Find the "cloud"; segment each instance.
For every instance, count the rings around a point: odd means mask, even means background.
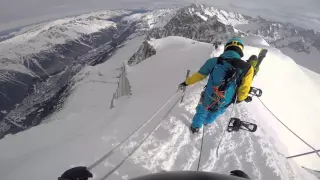
[[[165,0],[161,1],[157,0],[94,0],[69,0],[67,1],[61,0],[1,0],[0,13],[0,31],[1,31],[27,25],[32,24],[37,22],[50,20],[78,14],[82,13],[86,13],[94,11],[106,10],[119,9],[143,9],[150,8],[154,9],[159,8],[165,8],[177,6],[182,6],[187,4],[183,1],[177,0]]]
[[[241,13],[253,16],[259,15],[270,19],[293,23],[303,27],[315,29],[320,31],[320,13],[317,8],[320,7],[320,1],[316,0],[293,1],[291,0],[241,0],[243,1],[235,0],[170,0],[89,0],[67,0],[69,1],[61,0],[1,0],[0,13],[0,31],[30,24],[42,21],[60,18],[67,16],[95,11],[113,9],[136,9],[149,8],[154,9],[158,8],[179,7],[192,3],[198,2]]]

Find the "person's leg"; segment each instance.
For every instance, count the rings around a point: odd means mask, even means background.
[[[226,110],[226,108],[222,108],[224,109],[220,109],[214,112],[210,112],[208,113],[204,122],[204,123],[209,124],[213,123],[218,117],[219,116],[225,112]]]
[[[194,117],[193,118],[192,123],[192,127],[195,128],[201,128],[205,119],[206,119],[208,112],[204,106],[203,104],[198,104],[197,108],[196,109],[196,113]]]

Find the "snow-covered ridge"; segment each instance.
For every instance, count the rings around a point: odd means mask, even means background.
[[[124,59],[128,59],[142,41],[137,42],[133,39],[127,42],[128,44],[118,51],[114,57],[104,63],[94,67],[85,67],[75,87],[64,108],[50,117],[52,121],[16,135],[7,137],[0,141],[0,173],[5,180],[28,179],[54,179],[69,167],[80,165],[89,166],[112,149],[115,145],[125,139],[160,107],[176,90],[177,85],[184,78],[185,72],[188,68],[194,73],[212,54],[217,55],[222,52],[213,50],[212,44],[199,42],[181,37],[169,37],[151,41],[158,53],[136,66],[130,67],[128,74],[132,87],[132,96],[118,101],[114,109],[109,110],[108,106],[116,86],[114,77],[118,75],[116,68],[120,67]],[[114,151],[111,156],[92,169],[96,179],[100,179],[112,168],[118,165],[129,152],[149,133],[160,123],[160,127],[145,142],[116,172],[111,175],[110,179],[126,179],[163,170],[194,170],[198,162],[199,148],[202,139],[191,135],[188,127],[193,116],[204,84],[199,83],[191,86],[187,89],[184,103],[175,106],[169,115],[161,119],[179,97],[178,95],[149,123],[139,132]],[[214,151],[230,113],[230,108],[227,113],[217,119],[212,127],[207,127],[204,138],[203,155],[200,164],[201,170],[213,172],[226,173],[234,169],[241,169],[248,173],[252,179],[294,180],[313,179],[312,177],[302,174],[300,167],[294,168],[295,163],[287,160],[277,153],[272,144],[267,138],[266,132],[260,127],[255,134],[242,131],[233,133],[226,133],[218,159]],[[285,64],[290,64],[292,69],[291,75],[301,76],[290,59],[283,60],[281,52],[273,52],[269,62],[263,63],[259,80],[265,79],[274,85],[275,81],[268,72],[273,65],[272,60]],[[256,123],[262,123],[257,114],[259,109],[252,111],[243,104],[238,106],[235,112],[235,116]],[[246,58],[255,53],[259,52],[259,48],[246,46]],[[280,87],[266,86],[267,93]],[[294,76],[287,76],[282,78],[294,80],[290,83],[296,83]],[[280,67],[276,67],[277,73],[283,73]],[[266,123],[273,119],[265,118]],[[259,105],[257,101],[253,101],[254,105]],[[98,83],[94,81],[102,81],[107,83]],[[291,98],[291,102],[295,100]]]
[[[162,38],[169,36],[180,36],[200,41],[210,43],[218,41],[224,41],[229,38],[235,36],[240,36],[245,34],[234,29],[232,26],[241,23],[245,23],[247,22],[242,15],[234,13],[229,13],[223,10],[219,10],[212,7],[210,8],[204,6],[200,4],[195,4],[179,9],[169,22],[163,27],[155,28],[148,34],[148,39],[153,38],[157,39]]]
[[[144,13],[137,13],[127,16],[122,19],[122,22],[130,23],[134,22],[138,22],[137,26],[139,29],[140,30],[149,30],[153,28],[156,28],[165,26],[176,13],[176,11],[179,9],[162,9],[158,10],[155,10]]]
[[[95,12],[74,17],[56,20],[47,23],[43,23],[28,30],[28,31],[11,38],[4,41],[0,42],[0,59],[7,58],[5,59],[10,59],[12,63],[21,63],[24,57],[31,54],[35,54],[40,52],[48,50],[55,45],[59,44],[63,44],[71,40],[75,40],[86,34],[90,34],[109,27],[115,27],[117,23],[107,20],[113,17],[128,14],[132,12],[128,11],[103,11],[101,12]]]
[[[142,45],[140,47],[138,51],[134,54],[133,55],[128,61],[128,65],[135,65],[148,58],[156,54],[156,50],[152,44],[152,43],[148,41],[144,41]]]
[[[219,21],[227,25],[231,25],[244,24],[248,23],[248,19],[247,21],[244,16],[238,13],[227,11],[215,8],[216,7],[207,7],[201,4],[196,3],[198,4],[194,4],[188,7],[186,7],[190,14],[195,14],[200,17],[205,21],[214,16],[216,16]]]
[[[236,25],[236,28],[250,34],[254,34],[259,35],[264,37],[268,43],[270,43],[278,48],[287,47],[292,49],[297,52],[304,52],[308,53],[308,50],[305,49],[304,46],[315,46],[320,52],[320,33],[313,30],[304,29],[288,23],[284,23],[272,21],[267,20],[260,17],[255,18],[247,17],[248,21],[247,23],[241,24]]]

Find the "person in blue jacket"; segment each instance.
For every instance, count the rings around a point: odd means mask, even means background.
[[[235,95],[237,95],[237,102],[241,102],[247,98],[249,93],[254,73],[254,68],[249,64],[242,60],[244,47],[243,42],[240,38],[231,38],[225,45],[223,54],[218,57],[208,59],[198,72],[195,73],[191,76],[184,82],[179,85],[180,88],[196,83],[204,79],[209,76],[207,84],[199,103],[196,109],[196,113],[192,121],[191,130],[194,133],[199,131],[203,124],[209,124],[214,122],[217,117],[225,112],[227,108],[234,100]],[[234,83],[229,84],[221,91],[222,82],[223,84],[228,76],[229,70],[235,65],[228,63],[224,63],[227,61],[221,61],[218,59],[237,61],[237,67],[239,67],[240,75],[236,77]],[[239,86],[236,82],[240,82]]]

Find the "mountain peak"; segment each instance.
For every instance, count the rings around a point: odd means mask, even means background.
[[[190,8],[199,9],[203,10],[205,7],[204,5],[198,2],[197,3],[191,4],[191,5],[186,7],[186,8]]]

